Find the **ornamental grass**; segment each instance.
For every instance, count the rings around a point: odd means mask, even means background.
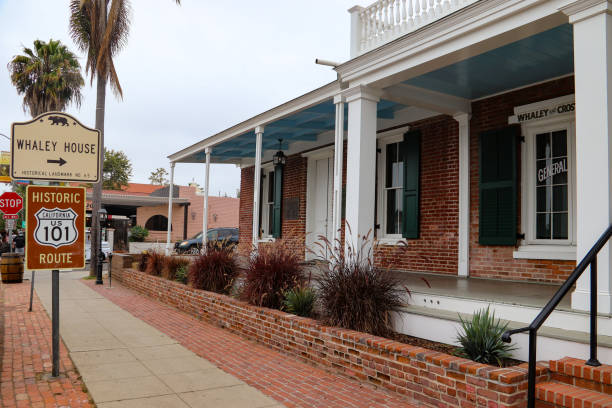
[[[251,255],[248,266],[246,277],[241,296],[245,300],[254,305],[278,309],[282,306],[287,291],[304,283],[304,277],[300,261],[300,256],[288,244],[286,240],[277,240],[277,241],[260,245],[256,252]]]
[[[238,267],[233,255],[233,248],[224,246],[220,243],[209,244],[204,254],[197,256],[189,269],[188,276],[188,280],[192,287],[208,291],[225,294],[229,294],[233,285],[234,281],[238,274]]]
[[[322,260],[328,263],[328,268],[324,268],[322,275],[319,279],[318,297],[321,307],[325,324],[331,325],[368,333],[379,336],[390,336],[393,331],[393,312],[399,312],[404,303],[402,296],[403,292],[396,280],[389,271],[375,267],[372,263],[372,252],[376,242],[367,235],[359,238],[356,244],[348,243],[345,255],[340,241],[332,242],[324,236],[320,236],[313,253]]]

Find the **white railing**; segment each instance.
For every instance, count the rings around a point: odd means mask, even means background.
[[[351,59],[399,37],[433,22],[479,0],[379,0],[365,8],[357,6],[349,10],[351,14]]]

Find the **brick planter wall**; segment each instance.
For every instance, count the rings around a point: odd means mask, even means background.
[[[489,408],[526,406],[527,371],[525,367],[502,368],[476,363],[472,361],[350,330],[324,326],[312,319],[299,317],[275,310],[252,306],[227,296],[195,289],[191,287],[133,270],[113,267],[113,277],[128,287],[186,312],[280,351],[343,374],[405,395],[421,402],[427,407],[457,407],[468,408],[480,406]],[[541,366],[539,377],[548,378],[548,371]]]

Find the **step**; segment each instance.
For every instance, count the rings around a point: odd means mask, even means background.
[[[550,364],[551,378],[556,381],[607,394],[612,396],[612,365],[603,365],[596,367],[586,365],[584,360],[568,357],[558,360],[551,360]]]
[[[592,408],[608,408],[612,407],[612,395],[608,395],[594,391],[585,389],[572,385],[553,382],[544,382],[536,385],[536,399],[549,404],[554,407],[575,408],[591,407]],[[546,406],[544,403],[539,406]]]
[[[456,344],[456,334],[459,327],[459,315],[465,320],[471,319],[471,313],[460,313],[456,310],[448,310],[410,305],[402,308],[402,312],[396,318],[396,330],[406,334],[451,344]],[[568,355],[588,357],[589,352],[589,333],[543,326],[538,332],[538,360],[558,360]],[[600,362],[612,363],[612,336],[606,336],[600,334],[598,338]],[[526,361],[528,357],[528,334],[522,333],[511,336],[518,349],[513,353],[515,358]],[[524,327],[525,323],[517,321],[506,320],[502,318],[501,320],[508,323],[508,329],[513,329]],[[516,316],[522,312],[519,306],[514,314]]]

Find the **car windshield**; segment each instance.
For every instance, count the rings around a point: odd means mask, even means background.
[[[199,233],[192,237],[191,239],[201,239],[202,235],[202,232],[199,232]]]

